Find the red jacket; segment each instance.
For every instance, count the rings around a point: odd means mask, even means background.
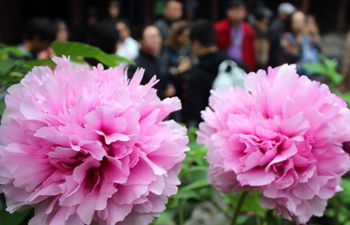
[[[255,32],[252,27],[248,24],[244,22],[243,25],[243,30],[242,51],[243,49],[242,58],[243,62],[247,67],[248,70],[251,71],[255,70],[255,51],[254,42]],[[217,22],[214,26],[214,27],[216,31],[218,49],[227,51],[231,44],[231,25],[228,19],[224,19],[222,20]]]

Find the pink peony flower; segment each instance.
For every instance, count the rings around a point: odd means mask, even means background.
[[[152,87],[156,82],[155,76],[147,85],[139,85],[143,75],[143,69],[137,70],[131,80],[127,79],[122,67],[113,68],[105,70],[100,66],[91,69],[87,66],[73,65],[67,58],[54,58],[57,66],[53,71],[47,67],[36,67],[19,83],[9,88],[6,98],[6,108],[0,129],[2,145],[0,151],[0,189],[6,195],[7,211],[12,212],[28,206],[35,206],[35,215],[28,224],[33,225],[79,225],[88,224],[111,225],[139,225],[148,224],[164,210],[168,197],[176,193],[179,182],[177,175],[184,157],[188,140],[185,128],[172,121],[163,121],[170,113],[181,108],[180,101],[176,98],[169,98],[162,101],[156,96],[156,90]]]
[[[298,75],[294,65],[284,65],[278,68],[269,68],[267,72],[261,70],[247,75],[244,81],[245,89],[235,88],[212,92],[208,109],[202,112],[203,122],[198,133],[198,142],[205,145],[208,149],[207,159],[210,165],[209,172],[209,179],[213,186],[225,192],[232,191],[243,188],[250,189],[256,189],[261,191],[261,203],[263,207],[276,208],[278,213],[284,217],[305,224],[313,215],[322,216],[328,201],[336,192],[341,190],[339,184],[342,176],[349,170],[350,162],[349,156],[343,151],[342,144],[350,140],[350,112],[345,102],[330,92],[327,86],[315,81],[310,81],[307,77]]]

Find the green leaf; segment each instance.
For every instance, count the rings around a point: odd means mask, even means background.
[[[52,47],[56,55],[60,56],[64,55],[66,56],[70,56],[72,60],[78,61],[82,58],[94,59],[110,67],[113,67],[117,65],[117,63],[121,62],[130,64],[134,64],[134,62],[122,57],[114,55],[115,54],[108,54],[104,52],[100,49],[96,47],[84,43],[74,42],[53,42]]]
[[[260,200],[260,195],[258,191],[254,191],[256,192],[249,193],[246,197],[245,201],[242,207],[242,211],[245,212],[254,212],[260,216],[264,216],[267,210],[261,207],[259,202]]]
[[[209,167],[203,166],[193,166],[189,168],[188,168],[186,172],[186,173],[190,173],[203,172],[207,172],[208,168]]]
[[[343,76],[339,73],[337,71],[337,62],[334,60],[330,59],[323,55],[320,56],[321,60],[323,63],[327,72],[326,73],[327,76],[333,84],[338,85],[342,82],[343,78]]]
[[[168,224],[168,222],[172,220],[172,219],[169,213],[168,212],[164,212],[151,224],[154,225],[161,225]]]
[[[348,105],[350,105],[350,92],[340,93],[339,91],[339,95],[343,98],[343,100],[347,102]]]
[[[1,60],[0,63],[0,75],[3,76],[1,75],[6,75],[14,68],[15,64],[15,62],[11,60]]]
[[[29,71],[30,70],[34,67],[37,66],[55,66],[55,63],[50,59],[44,59],[40,60],[32,60],[20,62],[20,63],[23,67]]]
[[[4,47],[0,48],[0,56],[1,58],[8,55],[9,54],[13,55],[14,56],[21,57],[26,55],[28,54],[20,50],[16,47],[12,46],[2,46]]]
[[[0,101],[0,115],[2,115],[5,109],[5,102],[4,101]]]
[[[17,60],[5,59],[7,60],[0,60],[0,69],[1,83],[3,87],[7,87],[15,83],[19,82],[22,77],[27,73],[35,66],[46,65],[50,66],[54,66],[55,65],[50,59],[44,60],[31,60],[27,61]]]
[[[172,198],[179,199],[183,199],[181,200],[190,199],[200,199],[200,195],[199,195],[194,191],[181,191],[180,193],[180,191]]]
[[[264,216],[267,211],[267,210],[261,207],[259,201],[260,203],[260,193],[257,191],[253,191],[255,192],[249,192],[245,199],[241,209],[242,212],[252,212],[260,216]],[[240,196],[240,193],[235,192],[235,193],[224,194],[224,197],[225,201],[227,204],[235,207],[235,206],[237,203]]]
[[[180,190],[180,192],[188,191],[193,190],[199,189],[201,188],[210,187],[210,186],[207,179],[201,179],[190,183],[190,184],[183,186]]]
[[[337,62],[334,60],[330,59],[323,55],[320,55],[320,62],[316,63],[304,63],[303,66],[308,70],[311,72],[325,75],[329,80],[331,84],[336,86],[340,84],[343,80],[343,76],[339,73],[337,71]]]
[[[17,225],[26,224],[25,221],[30,215],[32,213],[32,209],[26,209],[26,210],[19,212],[18,212],[11,214],[8,213],[4,210],[0,210],[0,219],[1,225]]]
[[[302,65],[306,68],[304,69],[306,69],[311,72],[315,73],[324,74],[327,72],[323,64],[319,63],[307,62]]]
[[[343,189],[343,191],[339,193],[339,199],[343,202],[347,204],[350,204],[350,179],[348,178],[343,178],[342,181],[341,185]]]

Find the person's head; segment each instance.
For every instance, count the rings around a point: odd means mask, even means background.
[[[143,30],[141,40],[141,46],[143,50],[155,56],[159,54],[161,50],[162,46],[162,38],[159,30],[156,26],[150,25],[148,26],[146,26]]]
[[[226,15],[231,24],[235,25],[239,24],[243,22],[247,15],[246,7],[243,0],[231,0],[229,3],[226,13]]]
[[[55,40],[58,41],[67,41],[69,38],[69,31],[66,23],[62,20],[58,20],[56,21],[55,22],[55,27],[56,31]]]
[[[319,35],[319,30],[318,25],[316,19],[313,15],[307,15],[306,18],[306,29],[309,34],[314,35]]]
[[[124,21],[120,21],[116,23],[116,30],[118,31],[119,35],[120,41],[125,41],[130,35],[130,30],[127,23]]]
[[[296,12],[292,14],[291,19],[291,28],[292,32],[296,34],[303,33],[305,31],[306,27],[306,17],[304,13],[300,11],[296,11]]]
[[[183,7],[181,2],[174,0],[169,0],[166,4],[164,10],[164,15],[168,20],[173,21],[177,21],[181,19],[183,15]]]
[[[27,50],[34,52],[38,52],[47,48],[54,39],[55,37],[56,32],[54,28],[53,24],[49,19],[45,18],[34,18],[32,19],[31,19],[27,22],[24,30],[23,41],[29,49]]]
[[[212,23],[208,21],[204,20],[198,20],[192,24],[190,34],[191,45],[193,54],[197,56],[201,56],[209,51],[215,51],[216,49],[216,45],[217,41],[216,38],[216,34]]]
[[[112,0],[112,2],[111,0],[108,6],[108,14],[111,19],[117,19],[119,17],[120,11],[120,2],[116,0]]]
[[[170,29],[169,36],[166,44],[172,47],[180,47],[185,46],[189,44],[189,27],[187,22],[183,21],[181,21],[173,23]]]
[[[91,34],[87,39],[88,44],[94,45],[94,46],[98,47],[104,51],[108,53],[114,53],[116,44],[117,43],[119,39],[119,35],[116,29],[115,24],[116,23],[111,23],[107,21],[103,21],[105,22],[97,22],[91,29]]]
[[[267,8],[263,7],[258,9],[257,10],[255,14],[255,18],[256,22],[263,26],[265,26],[267,27],[269,23],[270,19],[272,15],[272,12]]]
[[[290,3],[286,2],[279,4],[277,11],[278,13],[278,17],[281,19],[285,21],[287,21],[290,17],[295,11],[295,7]]]
[[[89,7],[87,11],[87,22],[86,20],[87,25],[92,26],[94,26],[98,21],[98,11],[97,9],[93,7]]]

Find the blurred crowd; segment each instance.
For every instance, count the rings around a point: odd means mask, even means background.
[[[89,9],[86,25],[79,29],[80,41],[97,46],[106,52],[116,54],[135,61],[137,66],[146,68],[143,82],[147,82],[153,75],[157,75],[159,81],[157,85],[159,98],[178,96],[183,104],[183,110],[172,115],[173,119],[185,123],[189,126],[197,126],[200,121],[200,113],[208,104],[208,98],[214,82],[220,73],[232,73],[239,71],[249,72],[267,68],[267,66],[276,66],[286,63],[295,63],[300,73],[308,76],[312,79],[317,79],[319,75],[311,73],[303,66],[306,62],[318,62],[321,49],[319,32],[316,20],[312,15],[306,15],[291,4],[287,2],[279,4],[276,13],[262,5],[252,12],[248,10],[243,0],[231,0],[226,7],[226,17],[218,21],[209,21],[205,20],[189,21],[183,18],[183,6],[180,1],[168,0],[162,9],[163,15],[152,24],[146,25],[138,35],[132,35],[130,24],[124,18],[120,18],[121,6],[118,1],[110,1],[106,18],[100,19],[93,8]],[[59,41],[70,40],[70,30],[66,23],[61,20],[52,21],[45,18],[34,18],[27,22],[22,41],[17,47],[26,54],[25,59],[42,59],[50,57],[54,54],[49,44],[54,40]],[[131,74],[136,68],[132,65],[128,70]]]

